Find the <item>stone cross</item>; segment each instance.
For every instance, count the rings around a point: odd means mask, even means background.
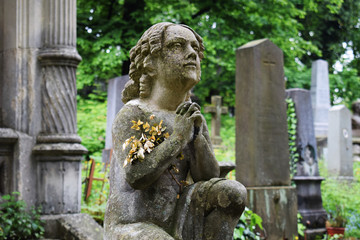
[[[291,238],[297,231],[297,217],[296,189],[290,186],[289,154],[285,97],[285,87],[283,67],[283,53],[277,46],[267,39],[263,39],[250,42],[237,49],[236,54],[236,179],[244,184],[248,190],[248,206],[263,218],[263,225],[271,239]]]
[[[318,164],[316,151],[317,147],[314,131],[310,90],[300,89],[290,89],[286,90],[287,98],[291,98],[294,102],[297,122],[296,133],[296,145],[299,158],[296,167],[296,173],[294,174],[293,181],[295,182],[297,190],[298,206],[298,210],[301,214],[303,224],[308,227],[305,231],[308,238],[313,239],[317,236],[321,236],[326,232],[325,221],[327,214],[322,205],[321,190],[321,182],[325,179],[319,176]]]
[[[352,179],[353,177],[352,145],[351,115],[350,111],[343,105],[336,105],[331,108],[329,112],[329,123],[328,146],[328,164],[327,164],[329,172],[339,177],[343,178]]]
[[[212,95],[211,100],[212,105],[210,106],[206,106],[204,110],[206,114],[207,113],[211,113],[212,117],[211,122],[211,140],[213,144],[213,145],[217,146],[221,145],[222,140],[220,135],[221,121],[221,114],[225,114],[229,111],[227,107],[222,107],[221,104],[222,97],[220,96],[213,96]]]
[[[312,63],[311,88],[311,94],[313,113],[314,118],[315,136],[318,138],[323,138],[327,136],[328,126],[328,112],[330,108],[330,93],[329,86],[328,67],[328,63],[323,60],[317,60]]]

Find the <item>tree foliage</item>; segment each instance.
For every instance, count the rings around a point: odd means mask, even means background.
[[[246,42],[257,39],[268,38],[283,50],[286,70],[289,87],[296,86],[299,80],[305,86],[309,87],[310,79],[299,78],[297,72],[307,71],[313,60],[321,57],[329,61],[331,66],[347,50],[342,46],[344,42],[353,49],[355,55],[359,59],[360,35],[359,28],[360,0],[321,0],[271,0],[267,1],[259,0],[224,0],[220,1],[188,0],[78,0],[78,50],[83,59],[78,69],[78,87],[80,94],[87,95],[94,85],[105,82],[111,78],[128,73],[129,63],[129,51],[147,28],[160,21],[167,21],[189,25],[203,37],[206,49],[202,67],[202,80],[194,90],[195,94],[203,101],[208,99],[211,95],[216,94],[223,96],[225,104],[234,106],[235,101],[235,50]],[[350,67],[360,67],[357,58]]]

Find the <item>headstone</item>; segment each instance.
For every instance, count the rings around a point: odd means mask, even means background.
[[[211,100],[212,105],[211,106],[207,106],[204,108],[204,112],[207,113],[211,113],[212,116],[211,121],[211,140],[213,145],[216,146],[220,146],[222,142],[221,135],[220,137],[221,119],[221,114],[225,114],[229,111],[227,107],[223,107],[221,106],[222,98],[221,96],[213,96],[212,95]]]
[[[353,161],[360,161],[360,99],[358,99],[358,100],[352,103],[352,113],[353,113],[351,121],[352,121],[352,126],[353,146]]]
[[[296,167],[296,172],[292,180],[295,182],[297,190],[298,202],[298,210],[302,217],[302,222],[307,228],[305,231],[306,239],[314,239],[318,236],[323,236],[326,232],[325,223],[327,216],[327,214],[322,205],[321,188],[321,183],[324,178],[320,177],[319,173],[317,156],[316,151],[317,150],[312,113],[311,99],[310,91],[303,89],[290,89],[286,91],[287,98],[291,98],[294,102],[297,122],[296,135],[296,146],[299,157]]]
[[[248,206],[263,218],[263,224],[270,239],[292,238],[297,232],[297,212],[296,189],[290,186],[289,156],[285,98],[285,87],[283,67],[283,52],[267,38],[250,42],[237,49],[236,54],[236,179],[244,184],[248,190]]]
[[[336,105],[331,108],[329,112],[329,129],[328,142],[329,154],[327,163],[328,171],[332,174],[338,177],[351,180],[353,177],[352,145],[351,112],[344,106],[345,105]]]
[[[59,219],[68,214],[75,214],[80,212],[81,180],[81,161],[86,150],[77,134],[76,107],[76,68],[81,59],[76,49],[76,1],[69,1],[55,0],[51,1],[33,0],[14,1],[10,0],[2,0],[0,4],[0,27],[4,34],[0,35],[0,133],[0,171],[7,173],[0,177],[0,181],[5,179],[5,183],[0,187],[3,195],[14,191],[20,192],[20,196],[29,206],[42,205],[42,214],[52,215]]]
[[[315,136],[318,138],[326,138],[327,136],[329,119],[328,116],[328,112],[330,108],[330,93],[329,86],[328,67],[328,63],[323,60],[317,60],[312,63],[311,88],[311,95],[314,120]]]
[[[112,124],[114,120],[116,115],[120,110],[124,104],[123,103],[121,99],[123,89],[124,89],[126,83],[129,79],[129,75],[124,75],[126,76],[117,77],[109,80],[108,85],[107,109],[107,118],[106,131],[105,144],[105,148],[102,153],[102,162],[107,163],[109,162],[110,158],[110,152],[112,148],[112,133],[111,135]]]

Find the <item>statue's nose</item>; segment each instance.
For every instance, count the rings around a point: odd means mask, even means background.
[[[186,58],[189,58],[196,59],[197,55],[196,51],[194,49],[190,44],[187,48],[187,54]]]

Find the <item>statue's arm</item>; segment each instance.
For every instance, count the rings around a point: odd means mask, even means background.
[[[195,103],[189,103],[187,111],[191,113],[192,118],[193,122],[193,128],[194,130],[191,143],[194,154],[193,158],[190,161],[190,171],[192,177],[195,182],[200,181],[208,180],[215,177],[219,177],[220,171],[218,163],[216,159],[213,151],[205,118],[203,116],[200,111],[200,106]]]
[[[194,161],[191,161],[190,164],[191,173],[192,177],[195,182],[204,180],[208,180],[215,177],[219,177],[220,169],[217,161],[215,157],[209,135],[208,129],[204,118],[202,115],[198,118],[198,122],[195,122],[195,132],[194,141],[195,157]]]
[[[175,161],[177,156],[181,153],[186,144],[189,140],[187,136],[184,136],[185,132],[174,129],[173,133],[163,142],[154,148],[152,152],[145,154],[145,159],[140,163],[137,159],[133,164],[129,164],[124,167],[126,180],[129,185],[135,189],[144,189],[153,184],[168,167]],[[120,167],[123,167],[123,163],[128,155],[130,149],[129,145],[123,152],[122,147],[124,141],[134,135],[138,140],[141,136],[141,131],[136,131],[131,129],[131,120],[145,120],[145,116],[138,108],[125,106],[117,116],[113,125],[113,129],[114,153]]]

